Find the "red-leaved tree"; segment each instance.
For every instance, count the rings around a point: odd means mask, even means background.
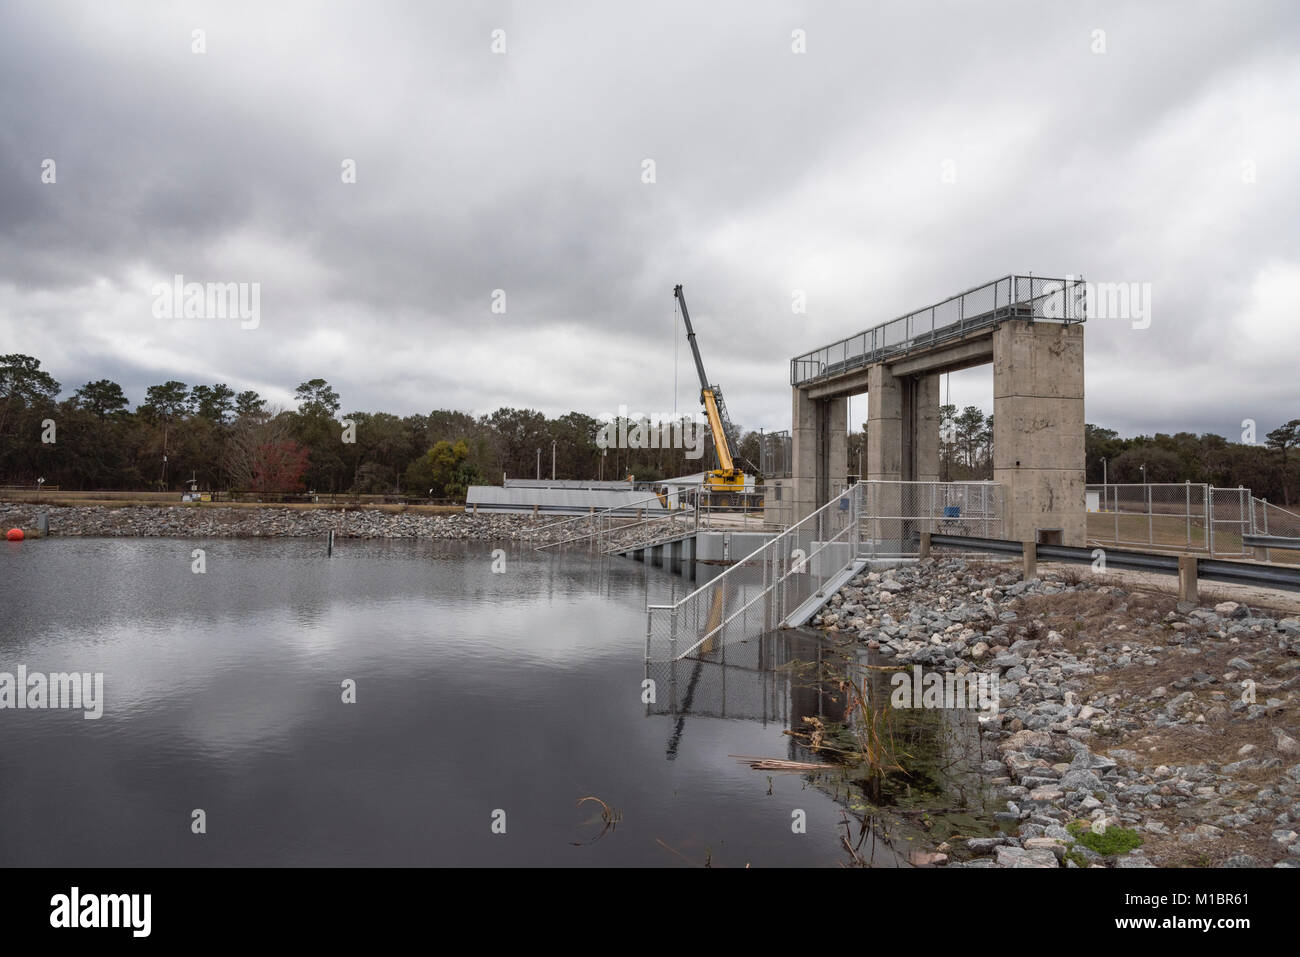
[[[259,493],[303,491],[302,477],[308,465],[309,450],[289,439],[276,442],[265,443],[257,446],[252,472],[251,489]]]

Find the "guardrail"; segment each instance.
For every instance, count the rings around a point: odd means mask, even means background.
[[[1271,562],[1271,549],[1277,549],[1288,551],[1300,551],[1300,537],[1296,537],[1262,534],[1248,534],[1242,536],[1243,548],[1262,549],[1264,562]]]
[[[940,534],[922,533],[920,544],[920,557],[927,557],[932,546],[1023,556],[1025,578],[1033,578],[1037,560],[1049,560],[1092,565],[1100,552],[1106,567],[1179,575],[1181,599],[1195,601],[1197,580],[1206,580],[1300,591],[1300,566],[1234,561],[1184,554],[1134,552],[1120,549],[1080,547]],[[1265,536],[1246,536],[1251,539]]]

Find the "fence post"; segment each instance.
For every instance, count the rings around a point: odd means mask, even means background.
[[[1036,543],[1033,541],[1025,541],[1022,545],[1023,569],[1023,580],[1028,581],[1037,577],[1036,572]]]
[[[1120,543],[1119,519],[1118,502],[1118,487],[1116,486],[1112,496],[1112,500],[1115,529],[1114,542]]]
[[[771,559],[776,552],[776,548],[764,549],[760,560],[762,564],[762,588],[764,612],[764,631],[770,631],[773,599],[770,568],[772,563]],[[768,550],[773,555],[767,555]]]
[[[1180,555],[1178,568],[1179,582],[1179,600],[1194,603],[1199,603],[1197,573],[1198,561],[1195,555]]]
[[[853,487],[850,513],[853,526],[851,536],[851,552],[850,561],[855,561],[859,555],[860,547],[860,521],[861,513],[860,509],[861,487],[860,482]]]
[[[1267,499],[1259,499],[1263,507],[1262,511],[1263,517],[1263,526],[1262,535],[1269,536],[1268,525],[1268,506]],[[1264,562],[1271,562],[1270,548],[1267,544],[1264,548]],[[1253,505],[1252,507],[1252,515],[1253,513]]]
[[[1215,534],[1214,497],[1215,488],[1211,485],[1207,485],[1207,551],[1211,556],[1215,556]]]
[[[1147,483],[1145,486],[1147,495],[1148,521],[1148,545],[1154,545],[1153,515],[1153,494],[1151,484]]]
[[[921,561],[930,558],[931,540],[931,534],[929,531],[921,533],[919,554],[918,556]]]

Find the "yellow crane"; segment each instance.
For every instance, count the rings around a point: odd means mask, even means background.
[[[741,493],[745,492],[746,474],[733,462],[733,449],[738,443],[735,429],[728,416],[720,388],[715,384],[710,384],[706,375],[684,297],[682,284],[674,287],[674,295],[679,303],[701,385],[700,401],[704,405],[720,467],[705,473],[705,489],[711,492],[728,493]]]

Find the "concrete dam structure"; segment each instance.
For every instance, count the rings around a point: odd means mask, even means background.
[[[1083,546],[1086,536],[1084,425],[1084,329],[1086,294],[1083,280],[1010,275],[791,359],[794,521],[830,502],[847,483],[847,427],[848,397],[868,393],[867,480],[931,482],[939,481],[940,374],[992,362],[994,375],[994,482],[1002,486],[1008,539]]]

